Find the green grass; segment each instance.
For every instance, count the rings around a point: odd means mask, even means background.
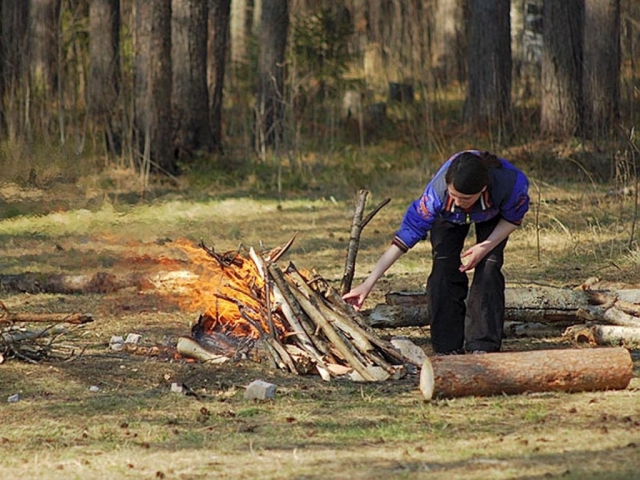
[[[200,312],[180,309],[174,301],[153,291],[124,290],[106,294],[69,295],[0,293],[0,300],[13,312],[90,312],[96,321],[68,332],[61,341],[84,354],[71,361],[45,361],[34,365],[11,359],[0,365],[0,471],[5,478],[53,479],[82,478],[257,478],[336,479],[439,478],[473,479],[552,478],[589,479],[634,478],[640,465],[640,354],[632,349],[636,375],[627,391],[560,393],[422,400],[415,376],[379,384],[359,384],[348,381],[324,382],[314,375],[292,376],[247,359],[218,366],[186,363],[167,356],[156,357],[109,351],[110,336],[141,333],[146,347],[174,345],[178,336],[188,335]],[[65,183],[27,189],[10,182],[0,187],[0,271],[5,275],[31,271],[44,273],[147,272],[157,268],[162,257],[184,262],[185,258],[168,241],[183,237],[212,246],[219,252],[236,250],[239,245],[275,247],[298,235],[286,258],[301,268],[314,268],[332,283],[340,282],[357,188],[368,187],[370,208],[389,196],[392,200],[362,232],[355,282],[365,277],[389,242],[408,203],[421,192],[442,155],[380,145],[363,154],[358,148],[303,158],[283,166],[280,191],[276,166],[270,163],[235,179],[218,178],[215,168],[181,180],[180,187],[163,185],[141,196],[135,175],[117,170],[80,178],[72,192]],[[584,183],[584,170],[557,152],[571,150],[569,145],[513,148],[514,161],[531,172],[533,209],[507,246],[505,272],[509,284],[577,285],[593,275],[612,282],[637,283],[640,264],[636,238],[632,240],[634,197],[610,197],[611,182]],[[424,286],[430,265],[430,246],[422,243],[404,257],[378,283],[365,307],[373,307],[389,290],[418,290]],[[243,400],[244,388],[256,378],[277,384],[276,399],[265,402]],[[542,349],[549,341],[562,348],[573,345],[559,337],[538,341],[531,339],[505,339],[507,349]],[[429,351],[428,329],[413,328],[379,332],[382,337],[402,334]],[[195,395],[171,393],[172,382],[185,383]],[[5,400],[17,392],[22,399],[14,404]]]

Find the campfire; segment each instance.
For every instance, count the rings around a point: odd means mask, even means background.
[[[366,323],[364,318],[342,299],[338,292],[317,272],[300,270],[290,261],[282,268],[278,263],[293,241],[263,254],[250,247],[219,254],[202,243],[198,247],[185,241],[178,245],[201,267],[194,287],[198,289],[196,303],[201,305],[203,312],[192,329],[190,338],[181,338],[178,344],[178,352],[185,356],[219,362],[247,355],[255,348],[263,349],[276,368],[295,374],[318,373],[324,380],[347,375],[353,379],[363,381],[379,381],[404,376],[407,365],[412,363],[389,342],[379,338]]]

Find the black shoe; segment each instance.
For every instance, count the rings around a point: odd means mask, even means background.
[[[434,355],[437,356],[442,356],[457,355],[461,355],[465,353],[464,349],[454,349],[456,350],[452,350],[444,352],[438,352]]]

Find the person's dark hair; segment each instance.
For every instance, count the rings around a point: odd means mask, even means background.
[[[463,152],[453,159],[445,175],[445,180],[448,185],[452,185],[457,191],[463,194],[470,195],[479,193],[482,189],[490,184],[489,168],[498,168],[502,165],[499,160],[495,155],[485,151],[477,153],[467,152]]]

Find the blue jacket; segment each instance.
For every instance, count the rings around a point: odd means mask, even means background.
[[[434,222],[438,218],[456,224],[464,224],[484,222],[498,216],[513,224],[520,225],[529,207],[528,180],[525,174],[504,159],[500,158],[501,167],[494,167],[489,169],[490,185],[477,202],[467,212],[456,206],[448,194],[445,176],[450,164],[462,152],[458,152],[446,161],[428,184],[423,194],[408,207],[399,229],[396,233],[393,243],[404,251],[413,247],[421,240],[425,239]],[[471,153],[480,153],[471,149]]]

